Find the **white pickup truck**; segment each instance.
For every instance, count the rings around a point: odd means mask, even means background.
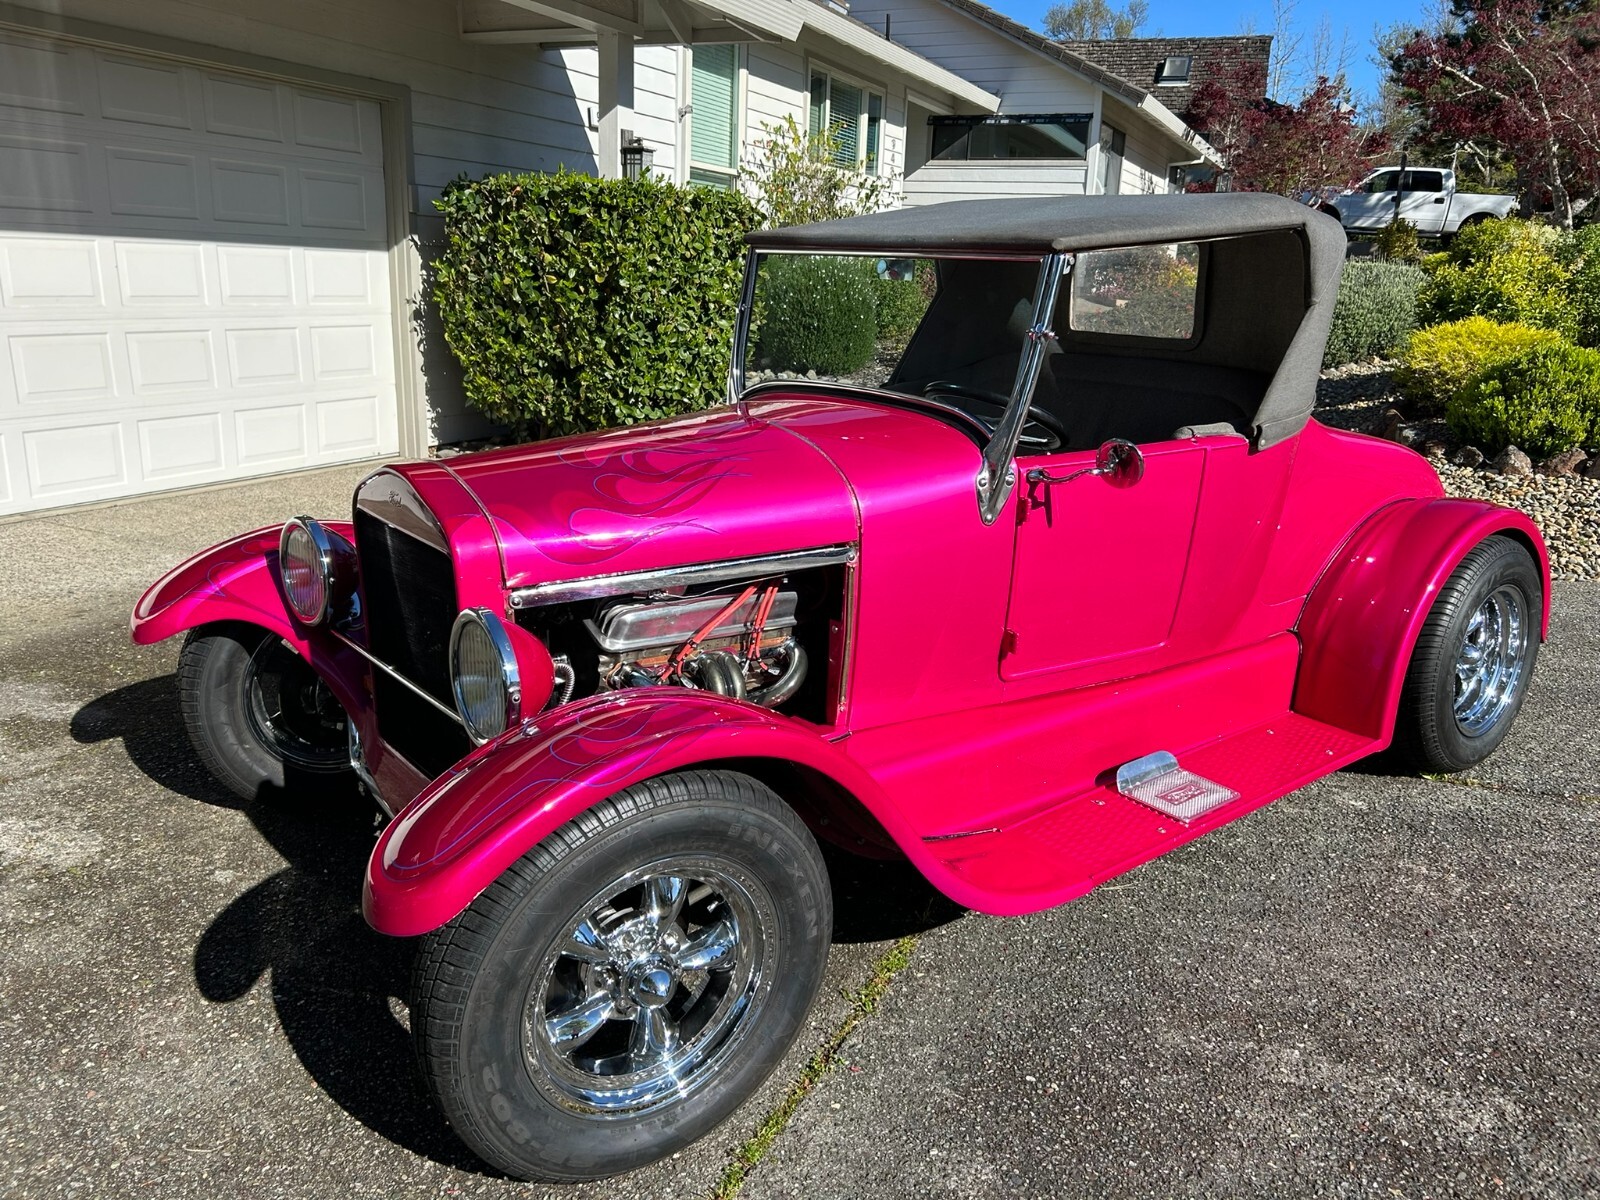
[[[1358,185],[1323,202],[1320,209],[1338,218],[1348,231],[1377,231],[1390,223],[1397,215],[1396,200],[1399,194],[1398,215],[1413,224],[1422,236],[1446,237],[1454,234],[1466,225],[1491,218],[1503,218],[1517,209],[1517,199],[1508,195],[1458,193],[1453,170],[1435,168],[1387,167],[1378,168]]]

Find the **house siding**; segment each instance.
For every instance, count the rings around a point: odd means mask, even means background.
[[[909,206],[933,204],[949,201],[1000,196],[1054,196],[1087,194],[1087,164],[1044,163],[1035,165],[998,161],[994,162],[930,163],[907,175],[905,185],[905,203]]]

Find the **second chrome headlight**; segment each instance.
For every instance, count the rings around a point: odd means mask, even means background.
[[[457,709],[472,740],[479,745],[499,736],[518,719],[521,700],[521,682],[516,655],[510,637],[500,619],[486,608],[471,608],[462,611],[452,627],[449,656],[452,689]]]

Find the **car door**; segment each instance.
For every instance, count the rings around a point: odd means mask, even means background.
[[[1140,446],[1145,469],[1136,483],[1115,475],[1095,475],[1097,451],[1081,450],[1027,457],[1018,461],[1014,571],[1001,666],[1002,678],[1012,681],[1061,672],[1063,686],[1139,673],[1159,658],[1171,633],[1187,568],[1206,455],[1203,443],[1189,438]]]
[[[1345,226],[1361,228],[1379,228],[1389,223],[1394,213],[1395,193],[1399,185],[1401,173],[1397,170],[1384,170],[1375,174],[1365,181],[1355,193],[1341,198],[1337,201]]]
[[[1415,226],[1421,234],[1436,234],[1442,230],[1448,208],[1447,197],[1444,193],[1444,175],[1440,170],[1409,170],[1404,173],[1403,193],[1400,208],[1400,216]]]

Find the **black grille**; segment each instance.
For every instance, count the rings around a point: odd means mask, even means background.
[[[358,507],[354,518],[369,650],[379,659],[453,709],[448,663],[449,634],[458,610],[452,565],[448,556]],[[467,753],[471,745],[462,727],[385,672],[374,671],[374,698],[380,731],[385,741],[426,774],[435,777]]]

